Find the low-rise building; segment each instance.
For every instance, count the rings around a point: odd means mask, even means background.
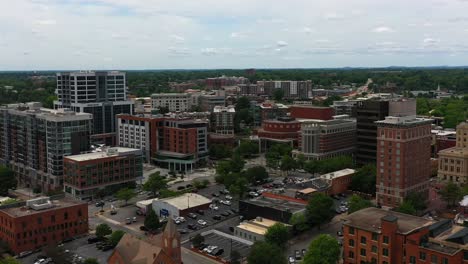
[[[88,233],[88,207],[87,203],[74,200],[62,197],[42,197],[14,204],[0,206],[0,240],[8,245],[12,252],[16,254],[26,251],[32,251],[48,245],[57,245],[62,241],[74,237]]]
[[[320,178],[326,180],[329,186],[330,186],[327,192],[327,194],[331,195],[335,195],[347,192],[352,180],[352,176],[355,174],[355,170],[347,168],[342,170],[337,171],[321,175]]]
[[[234,106],[222,107],[224,106],[215,106],[213,110],[213,130],[216,134],[227,135],[234,135],[234,117],[236,112]]]
[[[119,147],[114,147],[98,152],[70,156],[64,157],[64,189],[66,193],[76,198],[83,199],[90,199],[101,189],[116,185],[122,185],[131,182],[135,182],[143,178],[142,153],[140,149],[136,149]]]
[[[152,105],[152,109],[166,108],[171,112],[185,112],[190,111],[192,104],[191,94],[186,93],[161,93],[157,94],[151,94]]]
[[[201,195],[194,193],[185,193],[179,196],[167,198],[163,199],[153,200],[152,206],[154,211],[161,217],[169,217],[174,218],[180,216],[186,216],[188,213],[195,212],[198,210],[205,210],[209,209],[209,205],[211,204],[211,200]]]
[[[202,111],[208,111],[212,112],[215,106],[225,106],[226,104],[226,96],[225,91],[221,90],[217,90],[212,93],[208,94],[201,94],[199,97],[199,105]]]
[[[459,184],[464,184],[468,183],[468,122],[463,122],[457,126],[456,146],[454,147],[445,149],[439,152],[439,159],[438,180],[445,182],[453,182]]]
[[[239,225],[234,228],[234,235],[252,242],[261,241],[265,241],[265,235],[269,228],[276,224],[280,222],[260,217],[256,217],[255,219],[243,221]]]

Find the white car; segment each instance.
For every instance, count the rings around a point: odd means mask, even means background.
[[[288,261],[289,259],[289,264],[292,264],[296,262],[294,257],[293,256],[289,256]]]
[[[218,246],[209,246],[204,249],[202,250],[205,252],[210,253],[214,251],[214,250],[218,248]]]
[[[249,195],[253,197],[257,197],[260,195],[256,192],[249,192]]]
[[[209,208],[213,210],[218,210],[219,208],[219,207],[213,204],[210,204]]]
[[[227,200],[222,200],[219,202],[225,205],[231,205],[231,202]]]
[[[179,224],[185,222],[186,222],[185,218],[183,217],[176,217],[174,218],[174,222],[175,224]]]
[[[227,196],[226,194],[225,199],[230,200],[234,199],[233,198],[232,196],[228,195]]]
[[[207,224],[207,222],[202,219],[201,219],[197,221],[198,224],[204,226],[208,225]]]

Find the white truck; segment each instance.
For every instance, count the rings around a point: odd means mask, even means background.
[[[152,208],[152,204],[153,200],[159,200],[156,198],[152,199],[150,199],[136,202],[136,207],[138,208],[137,210],[137,214],[142,215],[146,215],[147,212]]]

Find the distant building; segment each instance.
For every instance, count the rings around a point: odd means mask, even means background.
[[[393,207],[397,207],[402,203],[404,198],[411,193],[419,193],[428,194],[429,179],[431,175],[431,120],[418,118],[411,116],[396,117],[390,116],[381,121],[375,121],[378,127],[377,134],[377,172],[376,197],[378,205]]]
[[[260,217],[250,220],[242,221],[238,226],[234,227],[234,235],[240,238],[242,238],[252,242],[261,241],[265,241],[265,235],[269,228],[276,224],[280,222]]]
[[[249,84],[239,84],[238,87],[239,89],[238,94],[242,96],[261,95],[264,93],[256,84],[252,84],[248,83]]]
[[[312,97],[312,81],[309,80],[305,81],[267,81],[257,81],[258,89],[271,97],[274,95],[275,90],[280,89],[283,93],[283,98],[288,99],[308,99]]]
[[[64,109],[57,110],[42,108],[40,103],[31,102],[26,104],[12,104],[0,107],[0,162],[4,165],[9,165],[15,173],[19,187],[36,188],[44,192],[51,190],[60,190],[63,186],[63,156],[78,154],[88,151],[90,146],[90,138],[92,123],[92,114],[78,113]]]
[[[438,153],[443,150],[449,148],[455,147],[456,145],[456,131],[452,129],[448,130],[448,129],[443,130],[441,129],[433,129],[431,130],[432,140],[432,154],[431,152],[432,157],[438,157]]]
[[[225,92],[221,90],[218,90],[211,94],[204,94],[200,95],[198,101],[199,101],[199,105],[202,111],[207,111],[212,112],[215,106],[220,106],[224,107],[226,104],[226,97]]]
[[[108,264],[182,264],[181,247],[181,240],[180,235],[175,225],[172,221],[168,221],[162,233],[158,235],[149,237],[144,239],[136,237],[128,233],[123,236],[107,261]]]
[[[274,120],[264,120],[262,124],[262,128],[258,129],[257,133],[260,141],[260,151],[266,151],[272,144],[279,143],[287,144],[293,147],[297,147],[301,127],[301,123],[293,118],[287,117],[280,117]]]
[[[213,129],[216,134],[227,135],[234,135],[234,117],[236,112],[234,106],[223,107],[221,106],[215,106],[213,110],[213,119],[214,123],[213,125]]]
[[[191,95],[187,93],[159,93],[157,94],[152,94],[151,97],[152,105],[152,109],[167,108],[169,112],[185,112],[190,111],[192,106],[192,102]]]
[[[271,102],[265,102],[258,104],[254,105],[254,109],[252,109],[252,111],[254,115],[254,120],[255,126],[261,126],[262,122],[265,120],[269,120],[276,119],[280,117],[284,117],[288,116],[289,111],[289,107],[283,104],[279,104]]]
[[[335,114],[333,108],[329,107],[321,107],[309,105],[293,105],[289,107],[289,112],[291,117],[296,118],[308,119],[325,120],[331,120]]]
[[[337,115],[348,115],[352,117],[355,117],[355,112],[356,114],[355,108],[358,101],[356,100],[345,100],[341,101],[334,101],[331,107],[334,108],[336,116]]]
[[[154,211],[161,217],[167,217],[174,218],[180,216],[187,216],[188,213],[193,213],[199,210],[205,210],[209,209],[209,205],[211,204],[211,200],[201,195],[194,193],[185,193],[179,196],[162,199],[157,199],[153,200],[152,206]]]
[[[440,181],[447,182],[453,182],[459,184],[468,184],[468,122],[462,122],[457,126],[456,133],[456,143],[455,147],[449,148],[439,151],[438,156],[439,154],[438,178]]]
[[[136,149],[117,147],[109,148],[104,151],[68,156],[64,158],[64,189],[67,194],[79,199],[91,199],[96,195],[98,191],[107,187],[121,185],[143,179],[142,154],[141,149]]]
[[[205,84],[206,88],[211,89],[216,89],[221,88],[224,86],[230,86],[247,83],[248,79],[244,77],[228,76],[224,76],[223,74],[223,76],[212,78],[206,78],[205,80]]]
[[[87,203],[82,202],[66,198],[62,198],[58,200],[47,197],[38,198],[15,204],[0,206],[0,240],[8,245],[9,248],[16,254],[26,251],[32,251],[49,245],[53,246],[58,244],[62,241],[77,236],[88,234],[88,207]]]

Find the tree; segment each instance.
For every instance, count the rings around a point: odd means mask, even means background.
[[[8,194],[8,189],[16,188],[17,184],[17,183],[13,170],[5,166],[0,166],[0,182],[3,184],[0,184],[0,195],[3,196],[7,196]]]
[[[165,178],[161,176],[159,171],[150,175],[148,179],[143,185],[143,189],[146,191],[152,192],[154,196],[156,196],[158,191],[162,190],[167,188],[167,182]]]
[[[281,89],[275,89],[273,93],[273,97],[275,101],[281,101],[283,99],[284,95],[284,91]]]
[[[247,258],[249,264],[286,264],[286,258],[283,254],[281,249],[274,245],[261,241],[259,241],[254,243],[249,254]]]
[[[201,234],[197,234],[194,238],[193,236],[192,243],[192,245],[196,248],[200,247],[205,240],[205,239]]]
[[[160,227],[160,223],[158,215],[155,212],[151,207],[148,212],[146,214],[144,222],[144,225],[148,230],[153,231],[159,228]]]
[[[247,179],[249,182],[254,184],[258,182],[260,182],[260,183],[266,180],[269,176],[268,172],[266,171],[265,167],[261,166],[253,166],[255,167],[248,168],[245,172],[244,174]]]
[[[328,264],[337,263],[340,257],[340,246],[337,240],[331,236],[326,234],[321,234],[311,242],[303,260],[302,264]]]
[[[109,239],[109,241],[111,245],[116,246],[124,235],[125,235],[125,232],[121,230],[117,230],[113,231]]]
[[[449,182],[441,189],[440,193],[442,199],[447,202],[448,207],[450,207],[454,206],[457,201],[461,198],[461,190],[459,186],[454,183],[450,182]]]
[[[296,213],[294,214],[293,214],[289,222],[293,227],[296,232],[300,232],[308,230],[310,227],[307,220],[306,215],[303,213]]]
[[[416,215],[417,212],[415,208],[411,202],[407,201],[403,201],[400,205],[396,210],[397,211],[401,213],[409,214],[412,215]]]
[[[240,144],[239,145],[236,150],[241,155],[248,158],[259,153],[259,148],[258,143],[248,140],[241,140]]]
[[[125,201],[125,205],[127,205],[128,201],[137,195],[133,189],[125,188],[123,188],[116,193],[116,197],[121,200],[123,200]]]
[[[5,258],[0,260],[0,264],[21,264],[21,262],[20,262],[14,258],[12,257],[7,257]]]
[[[310,160],[306,162],[305,162],[304,166],[304,170],[309,173],[313,173],[317,172],[318,168],[318,161],[314,160]]]
[[[232,172],[241,172],[244,167],[245,163],[244,159],[242,158],[240,154],[235,152],[230,162],[230,167]]]
[[[96,236],[100,238],[102,238],[108,235],[112,234],[112,229],[107,224],[103,223],[101,224],[99,224],[96,228]]]
[[[241,200],[243,197],[248,189],[248,181],[243,177],[238,177],[233,184],[229,187],[229,190],[232,194],[237,195]]]
[[[243,96],[238,99],[235,107],[236,111],[238,111],[242,109],[249,109],[250,107],[250,100],[245,96]]]
[[[306,159],[304,155],[303,154],[299,154],[296,159],[296,167],[299,169],[304,169],[304,167],[306,163]]]
[[[352,213],[360,210],[365,208],[372,207],[373,205],[371,202],[371,201],[365,199],[355,194],[350,198],[349,203],[349,212],[347,213]]]
[[[416,211],[422,211],[426,209],[427,207],[427,197],[421,192],[411,192],[405,197],[405,201],[406,201],[412,205]]]
[[[268,243],[273,244],[277,246],[282,249],[285,248],[290,235],[288,227],[281,223],[277,223],[272,226],[268,228],[267,232],[265,234],[265,241]]]
[[[231,252],[230,259],[230,263],[233,264],[240,264],[241,258],[242,257],[240,253],[238,251],[234,250]]]
[[[334,203],[332,199],[328,196],[322,193],[315,193],[310,199],[306,208],[306,217],[310,224],[315,224],[319,226],[324,223],[331,219],[334,214],[333,209]]]
[[[280,163],[280,167],[281,171],[285,171],[287,175],[289,171],[295,169],[296,167],[296,163],[294,159],[290,156],[288,155],[284,155],[282,158]]]
[[[368,164],[356,170],[355,174],[352,176],[351,183],[351,188],[352,190],[370,194],[374,194],[376,190],[376,169],[375,165],[369,164]]]
[[[88,258],[82,263],[85,264],[99,264],[98,260],[95,258]]]
[[[223,159],[228,158],[232,156],[232,150],[228,146],[221,144],[212,144],[211,146],[210,144],[209,153],[210,157],[214,159]]]

